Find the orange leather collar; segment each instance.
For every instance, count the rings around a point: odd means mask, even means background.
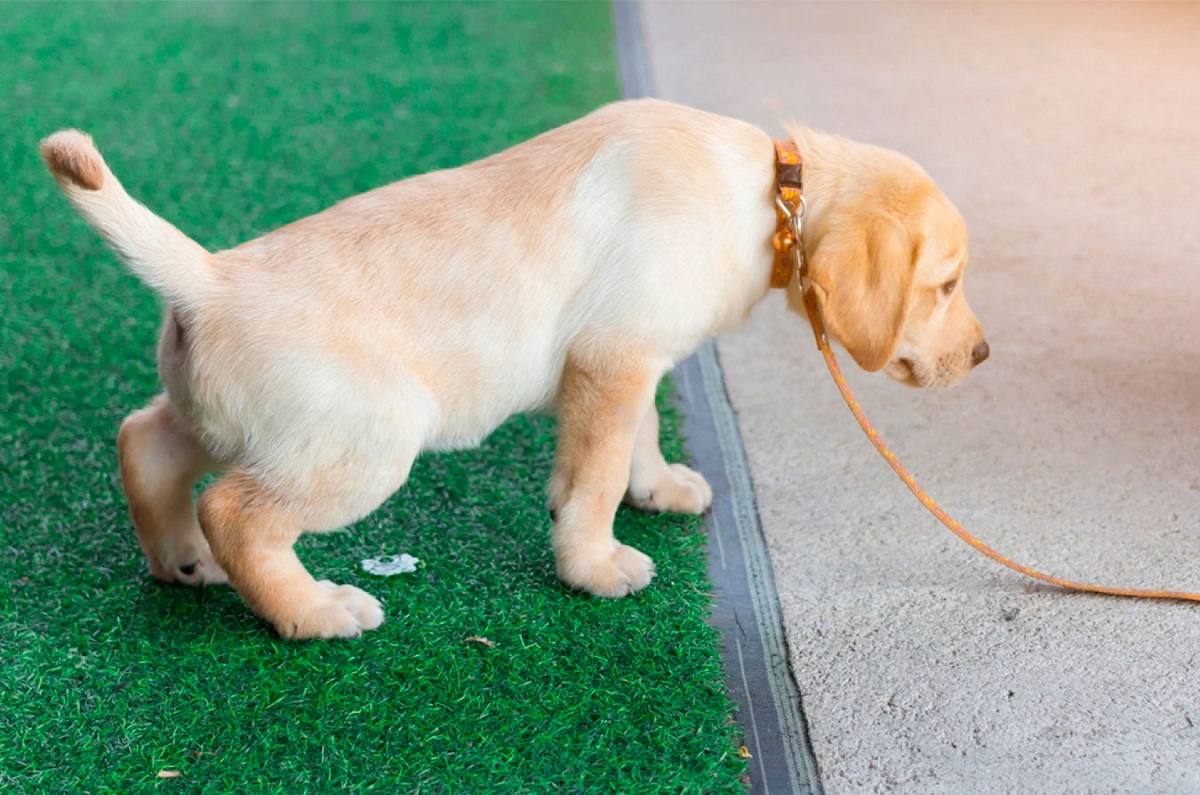
[[[778,140],[774,142],[776,157],[776,196],[794,210],[800,206],[803,193],[801,154],[794,142],[790,140]],[[772,288],[786,288],[790,282],[794,268],[789,253],[792,247],[801,243],[793,237],[788,224],[788,217],[776,204],[777,226],[772,242],[775,253],[770,284]]]

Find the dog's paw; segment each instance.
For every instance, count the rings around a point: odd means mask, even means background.
[[[383,623],[384,615],[381,605],[373,596],[353,586],[336,584],[326,580],[317,582],[313,601],[273,621],[281,637],[294,640],[321,638],[352,638],[361,635],[363,631],[374,629]]]
[[[626,496],[626,502],[639,509],[654,512],[670,512],[701,515],[712,504],[712,489],[701,474],[682,464],[671,464],[663,473],[657,482],[649,487],[631,487]]]
[[[614,541],[612,551],[607,555],[560,557],[557,566],[559,578],[570,587],[604,598],[620,598],[643,589],[648,585],[655,575],[655,566],[650,558],[635,548]]]
[[[161,581],[193,586],[228,584],[228,576],[215,559],[206,540],[197,532],[185,541],[170,535],[159,548],[147,551],[146,558],[152,575]]]

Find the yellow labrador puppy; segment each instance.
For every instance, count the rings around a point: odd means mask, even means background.
[[[475,445],[513,413],[546,409],[558,415],[560,435],[550,495],[558,576],[569,586],[608,598],[645,588],[655,573],[650,558],[613,538],[613,518],[621,499],[643,510],[702,513],[712,492],[700,474],[661,455],[653,394],[661,376],[708,337],[742,322],[768,291],[773,257],[775,160],[772,139],[749,124],[660,101],[620,102],[479,162],[398,182],[354,197],[226,252],[211,253],[129,196],[85,134],[61,130],[42,142],[42,155],[72,204],[168,306],[157,357],[165,394],[125,419],[119,435],[121,474],[139,541],[155,577],[192,584],[230,582],[249,606],[288,638],[350,637],[382,624],[379,602],[358,588],[313,579],[292,550],[301,533],[335,529],[362,518],[403,485],[417,454]],[[831,335],[863,366],[918,386],[949,386],[986,355],[981,329],[962,292],[968,240],[961,216],[920,167],[900,154],[797,128],[808,206],[804,244]],[[205,473],[225,473],[193,506],[192,488]]]

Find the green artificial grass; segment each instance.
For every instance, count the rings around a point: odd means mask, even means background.
[[[0,16],[0,413],[0,792],[737,792],[742,774],[715,634],[705,623],[709,594],[699,520],[620,511],[617,534],[657,559],[659,576],[646,592],[621,601],[604,601],[567,592],[555,579],[543,493],[552,462],[554,423],[540,418],[514,418],[474,452],[424,456],[406,487],[375,514],[345,532],[302,539],[299,553],[317,576],[355,584],[381,598],[388,622],[355,641],[294,644],[279,640],[226,587],[201,590],[161,585],[148,577],[119,489],[114,440],[120,420],[158,392],[153,354],[160,311],[153,294],[124,270],[62,199],[36,154],[39,138],[64,125],[88,129],[129,191],[211,249],[229,246],[378,184],[487,155],[618,97],[607,5],[7,4]],[[359,560],[402,551],[423,559],[417,574],[378,579],[360,571]],[[663,401],[667,455],[681,456],[677,417]]]

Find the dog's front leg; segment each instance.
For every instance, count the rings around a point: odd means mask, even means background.
[[[656,512],[673,512],[691,514],[702,514],[712,502],[712,489],[702,475],[681,463],[667,464],[659,446],[659,421],[657,409],[652,402],[642,419],[634,445],[625,502],[642,510]]]
[[[618,598],[646,587],[654,575],[654,563],[640,551],[618,542],[613,535],[613,519],[628,482],[631,458],[641,419],[652,402],[657,373],[644,361],[628,361],[616,367],[599,368],[570,358],[564,371],[558,399],[559,437],[550,499],[556,515],[553,537],[558,577],[569,586],[603,597]]]

